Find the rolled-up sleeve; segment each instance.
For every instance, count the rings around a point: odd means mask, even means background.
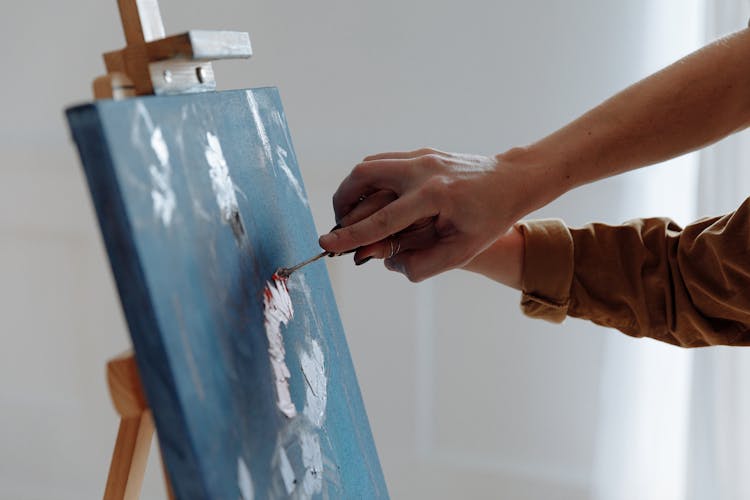
[[[613,327],[631,336],[648,337],[686,347],[714,345],[750,345],[750,198],[734,212],[720,217],[701,219],[683,228],[667,218],[638,219],[619,225],[591,224],[579,229],[568,228],[559,220],[526,221],[516,225],[524,236],[525,254],[524,259],[522,309],[529,316],[560,322],[567,316],[583,318],[604,326]]]
[[[522,309],[527,315],[558,323],[563,321],[567,315],[574,264],[573,259],[574,244],[569,230],[560,219],[543,220],[523,222],[516,225],[524,236],[524,259]]]

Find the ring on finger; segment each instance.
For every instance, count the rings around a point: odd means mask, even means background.
[[[390,250],[389,259],[393,257],[399,253],[401,247],[401,243],[399,239],[395,237],[390,237],[389,240]]]

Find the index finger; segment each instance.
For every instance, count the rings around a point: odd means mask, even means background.
[[[368,217],[354,224],[334,231],[320,237],[319,242],[322,248],[330,252],[340,253],[382,240],[408,227],[418,220],[435,216],[439,213],[432,204],[427,202],[415,193],[411,193],[395,200]]]

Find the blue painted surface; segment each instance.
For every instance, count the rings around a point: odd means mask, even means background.
[[[301,261],[320,250],[277,89],[264,88],[171,97],[144,97],[118,101],[103,101],[68,109],[67,116],[81,156],[131,334],[144,387],[154,415],[165,462],[178,498],[238,499],[250,493],[241,462],[246,465],[255,498],[384,498],[388,495],[325,266],[321,261],[296,272],[289,284],[296,315],[283,331],[291,394],[299,415],[291,419],[278,411],[263,316],[263,288],[276,268]],[[322,347],[327,391],[325,418],[320,427],[305,416],[306,384],[299,357],[310,351],[313,340]],[[208,132],[218,138],[236,193],[239,213],[231,220],[224,220],[212,186],[206,154]],[[318,442],[323,470],[312,470],[309,444]],[[153,135],[162,136],[168,157],[159,146]],[[301,184],[296,187],[288,172]]]

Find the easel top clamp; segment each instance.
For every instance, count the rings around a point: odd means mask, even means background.
[[[250,58],[252,51],[248,32],[194,30],[166,37],[159,6],[157,0],[117,0],[127,45],[123,49],[103,54],[107,74],[96,79],[92,85],[95,99],[121,99],[142,95],[167,95],[214,91],[216,87],[212,60]],[[113,404],[120,417],[120,423],[104,494],[104,500],[135,499],[139,497],[154,427],[153,419],[141,383],[132,351],[108,361],[107,380]],[[165,470],[165,478],[169,497],[173,498],[169,479]]]
[[[166,37],[158,0],[117,0],[127,45],[122,49],[103,54],[107,75],[95,79],[93,86],[95,99],[119,99],[140,95],[163,95],[215,91],[216,85],[212,64],[212,60],[247,58],[251,57],[252,51],[249,34],[245,32],[206,30],[192,30],[179,34]]]

